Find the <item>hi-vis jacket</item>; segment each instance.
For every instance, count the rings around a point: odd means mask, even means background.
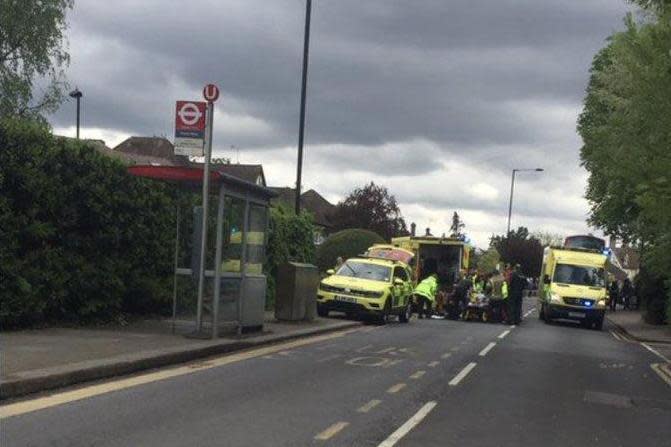
[[[433,302],[435,298],[438,287],[438,283],[437,279],[433,276],[429,276],[420,282],[416,287],[414,291],[415,294],[422,296],[428,299]]]
[[[491,278],[492,290],[492,297],[497,298],[503,299],[507,299],[509,294],[508,293],[508,285],[503,275],[498,275]]]

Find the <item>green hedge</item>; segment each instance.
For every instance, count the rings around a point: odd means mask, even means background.
[[[182,193],[167,185],[129,176],[122,162],[101,154],[85,143],[56,137],[39,124],[15,121],[1,121],[0,126],[0,280],[0,324],[3,328],[24,326],[50,320],[81,321],[112,318],[121,312],[162,312],[170,310],[175,208],[177,200],[189,200]]]
[[[299,216],[281,204],[270,208],[270,231],[268,240],[267,255],[264,269],[267,276],[267,293],[266,306],[271,309],[274,305],[276,277],[278,266],[290,261],[308,263],[314,263],[315,249],[313,237],[314,231],[311,215],[303,211]]]
[[[362,229],[346,229],[330,235],[317,249],[317,265],[322,272],[334,267],[336,261],[339,256],[345,260],[349,258],[360,254],[366,251],[371,245],[385,242],[383,238],[377,234],[371,231]]]

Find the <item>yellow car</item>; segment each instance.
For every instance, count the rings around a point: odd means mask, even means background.
[[[396,315],[401,322],[407,323],[411,315],[411,297],[413,289],[410,267],[399,260],[365,257],[358,257],[347,260],[337,271],[328,270],[329,276],[320,283],[318,292],[317,307],[318,315],[324,317],[331,311],[345,312],[349,317],[364,316],[373,316],[381,322],[386,323],[390,316]]]

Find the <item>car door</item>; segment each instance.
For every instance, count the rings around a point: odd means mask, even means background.
[[[396,307],[401,307],[407,305],[408,301],[409,294],[411,293],[412,287],[410,281],[410,277],[409,273],[406,268],[397,265],[394,269],[394,280],[398,278],[404,283],[399,285],[394,284],[393,295],[394,295],[393,306]]]

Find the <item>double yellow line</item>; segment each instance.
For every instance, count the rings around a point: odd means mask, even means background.
[[[8,418],[105,394],[193,373],[282,351],[340,337],[359,329],[355,328],[329,334],[302,339],[215,358],[205,361],[196,362],[177,367],[85,387],[75,390],[62,392],[30,400],[22,401],[6,405],[0,407],[0,419]]]

